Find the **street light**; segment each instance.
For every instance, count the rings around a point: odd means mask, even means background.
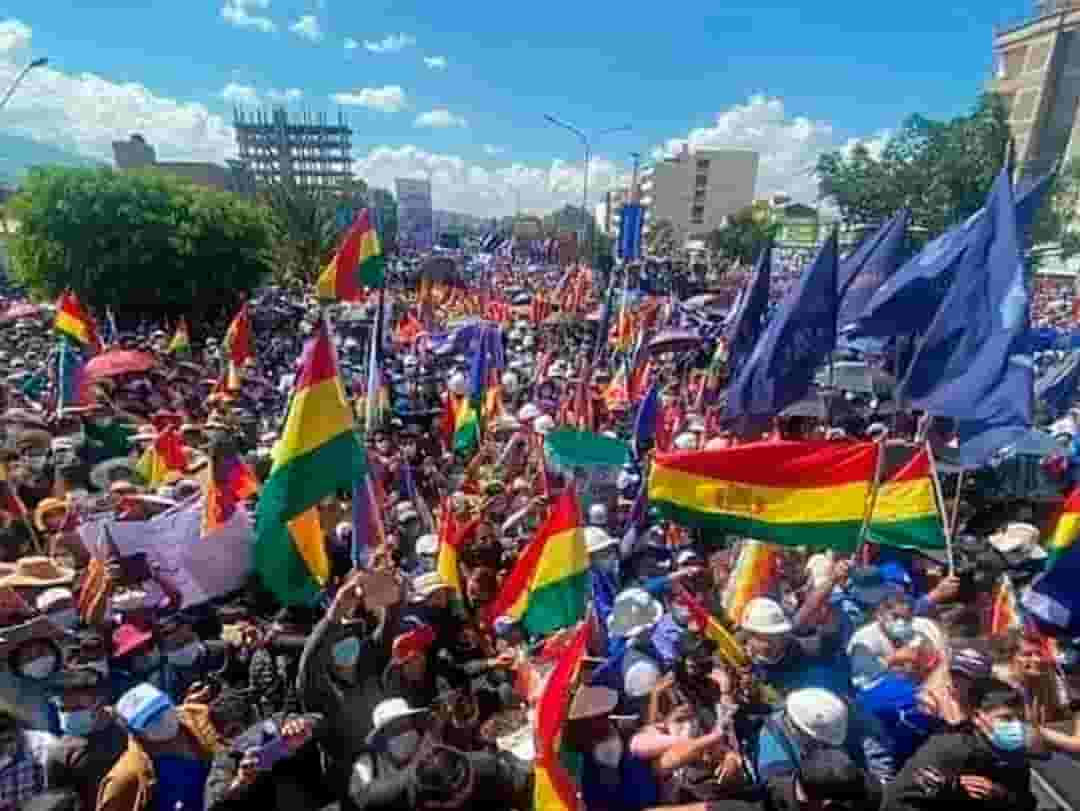
[[[4,108],[20,84],[28,73],[33,69],[46,66],[48,63],[48,57],[40,57],[30,62],[20,71],[11,84],[0,102],[0,111]]]
[[[588,194],[589,172],[591,157],[591,145],[590,136],[580,129],[549,114],[545,114],[545,118],[548,122],[565,129],[576,135],[582,142],[584,149],[583,212],[583,239],[588,236],[588,254],[590,265],[592,261],[592,231],[587,227],[590,216],[588,210]],[[631,129],[628,124],[599,131],[593,134],[594,138],[604,135],[627,131]]]

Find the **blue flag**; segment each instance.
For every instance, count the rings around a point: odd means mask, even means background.
[[[1080,544],[1073,544],[1057,561],[1051,569],[1037,579],[1021,598],[1021,606],[1040,622],[1053,628],[1058,635],[1073,637],[1080,636],[1080,590],[1075,586],[1080,580]]]
[[[910,210],[904,209],[895,215],[873,234],[866,238],[856,250],[839,264],[838,279],[840,301],[838,315],[838,327],[842,331],[859,317],[873,296],[895,272],[899,266],[907,229],[911,218]]]
[[[641,243],[643,220],[643,207],[639,204],[627,204],[621,206],[620,225],[619,254],[624,261],[641,258]]]
[[[914,407],[933,415],[960,420],[961,461],[968,465],[987,460],[993,452],[1032,425],[1033,362],[1027,342],[1030,303],[1010,181],[1004,170],[995,182],[984,215],[979,217],[955,280],[924,337],[902,388]]]
[[[725,336],[728,347],[728,365],[729,373],[734,376],[745,361],[751,354],[763,330],[768,309],[772,255],[772,244],[765,247],[758,258],[753,275],[739,296],[738,309],[733,319],[727,327]]]
[[[1063,415],[1074,402],[1080,378],[1080,352],[1073,352],[1060,363],[1051,368],[1036,382],[1035,391],[1036,400],[1043,403],[1049,416],[1054,420]]]
[[[925,246],[921,252],[907,262],[872,296],[857,320],[854,329],[858,335],[884,337],[925,331],[945,297],[965,251],[973,236],[975,226],[986,209],[980,209],[965,222],[949,230]],[[1015,203],[1017,229],[1022,234],[1027,232],[1051,186],[1052,176],[1046,175],[1036,181],[1020,186]]]
[[[659,384],[653,384],[644,398],[639,405],[634,424],[634,432],[632,446],[636,457],[641,458],[643,448],[654,439],[659,415]]]
[[[836,345],[838,252],[837,235],[834,230],[798,283],[788,294],[769,323],[729,389],[725,411],[725,417],[774,416],[809,393],[815,373]]]

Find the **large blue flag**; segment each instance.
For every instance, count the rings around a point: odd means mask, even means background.
[[[649,391],[639,405],[634,424],[634,432],[632,446],[636,457],[641,458],[645,446],[653,441],[656,431],[657,422],[659,415],[659,384],[653,384]]]
[[[1073,544],[1057,561],[1051,569],[1037,579],[1021,598],[1021,604],[1024,609],[1042,623],[1052,627],[1056,634],[1073,638],[1080,636],[1080,591],[1076,585],[1080,580],[1080,544]]]
[[[771,243],[764,248],[758,258],[753,275],[740,295],[736,315],[727,327],[725,336],[728,347],[728,367],[730,374],[734,375],[750,355],[763,330],[768,309],[772,255]]]
[[[1029,298],[1009,174],[1003,170],[992,188],[985,215],[978,219],[957,276],[922,340],[902,388],[914,407],[934,415],[960,420],[961,461],[969,464],[987,460],[992,453],[1031,426],[1033,407],[1033,363],[1027,341],[1029,322]]]
[[[815,373],[836,345],[838,249],[835,229],[798,283],[788,294],[758,340],[755,348],[740,370],[733,385],[729,387],[725,413],[726,417],[773,416],[809,394]]]
[[[1052,367],[1036,381],[1035,392],[1036,400],[1043,403],[1049,416],[1055,420],[1065,413],[1075,400],[1080,377],[1080,352],[1072,352],[1060,363]]]
[[[975,225],[981,220],[985,209],[980,209],[963,223],[952,228],[924,247],[922,251],[907,262],[872,296],[854,326],[857,335],[885,337],[903,334],[909,335],[926,330],[943,300],[973,235]],[[1017,229],[1023,234],[1029,229],[1052,183],[1052,175],[1046,175],[1028,184],[1021,184],[1015,200]]]
[[[911,217],[910,210],[903,209],[862,242],[854,252],[839,263],[838,284],[840,300],[838,315],[838,327],[842,331],[860,316],[874,295],[896,271],[900,264],[906,233]]]

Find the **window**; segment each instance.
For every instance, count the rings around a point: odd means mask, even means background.
[[[708,184],[708,177],[705,175],[697,175],[696,180],[696,186],[699,188],[705,188]]]
[[[700,188],[695,191],[694,200],[695,203],[703,203],[705,199],[706,195],[706,189]]]

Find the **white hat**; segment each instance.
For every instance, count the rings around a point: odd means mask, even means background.
[[[785,707],[787,715],[796,728],[816,741],[834,747],[842,746],[847,738],[848,712],[845,702],[828,690],[817,688],[807,688],[792,692],[786,700]]]
[[[741,627],[745,630],[754,633],[766,635],[779,635],[791,632],[793,627],[779,603],[767,597],[760,597],[752,600],[747,604],[742,617]]]
[[[54,605],[63,602],[71,602],[73,598],[72,592],[68,589],[60,587],[54,587],[46,590],[37,596],[35,603],[37,610],[47,613]]]
[[[588,516],[589,522],[597,525],[606,523],[608,519],[608,511],[606,505],[597,503],[590,506]]]
[[[542,415],[538,407],[532,403],[527,403],[521,407],[518,413],[518,419],[524,423],[528,423]]]
[[[1002,554],[1008,556],[1023,548],[1029,549],[1038,544],[1040,536],[1039,530],[1029,523],[1013,522],[1007,524],[1004,529],[990,536],[988,540],[991,546]]]
[[[415,545],[415,551],[417,555],[430,557],[436,555],[438,548],[438,537],[434,534],[425,534],[418,538]]]
[[[677,436],[674,441],[674,447],[678,450],[694,450],[697,444],[697,438],[691,433],[686,432]]]
[[[413,709],[403,698],[392,698],[384,700],[377,704],[372,713],[373,730],[368,736],[369,744],[380,738],[390,738],[402,730],[413,727],[419,716],[424,716],[428,715],[428,710],[423,708]]]
[[[603,551],[618,544],[618,539],[614,538],[602,529],[594,526],[584,528],[587,551],[591,555]]]
[[[630,665],[624,676],[624,690],[630,698],[640,698],[650,694],[660,679],[660,670],[656,664],[650,661],[642,659]]]
[[[533,426],[534,431],[540,434],[545,435],[555,428],[556,425],[554,419],[550,416],[545,414],[539,417],[534,421]]]
[[[501,381],[502,385],[508,392],[512,393],[516,391],[519,382],[517,375],[512,372],[507,372],[503,374]]]
[[[412,588],[413,596],[415,601],[422,601],[436,592],[440,590],[452,588],[449,584],[445,582],[438,572],[430,572],[413,578],[412,583]]]
[[[618,637],[632,637],[653,627],[662,615],[663,611],[661,604],[642,588],[630,588],[616,596],[608,622],[608,630],[611,635]]]
[[[450,378],[448,386],[451,392],[458,395],[464,395],[467,390],[467,382],[464,374],[460,372],[455,372]]]

